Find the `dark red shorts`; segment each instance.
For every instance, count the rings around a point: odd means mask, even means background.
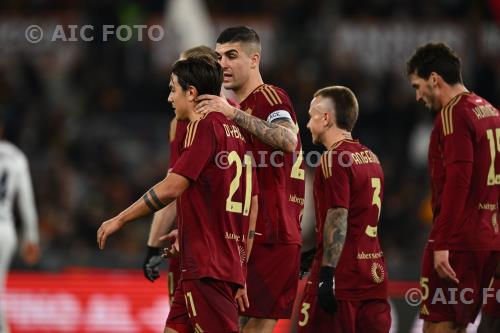
[[[300,259],[300,246],[295,244],[266,244],[254,243],[250,259],[248,264],[247,283],[247,291],[250,304],[250,308],[240,315],[259,318],[287,319],[290,318],[297,291],[299,275]]]
[[[338,332],[347,333],[388,333],[391,327],[391,309],[387,300],[383,299],[375,299],[371,300],[366,300],[352,301],[338,300],[339,306],[336,314],[341,328]]]
[[[463,326],[475,321],[483,303],[484,292],[489,285],[495,271],[498,260],[498,252],[490,251],[450,251],[449,256],[449,263],[455,272],[460,283],[458,285],[453,282],[440,278],[434,268],[434,263],[433,250],[425,248],[422,264],[422,275],[420,280],[422,296],[422,302],[420,306],[420,318],[433,322],[451,321]]]
[[[492,289],[488,293],[488,297],[485,298],[484,306],[482,312],[492,317],[500,318],[500,278],[496,278],[493,282],[490,287]]]
[[[234,333],[239,332],[237,305],[234,299],[236,292],[238,288],[236,284],[208,278],[193,280],[184,280],[179,283],[176,289],[173,302],[167,319],[166,326],[176,330],[180,333],[202,332],[207,333]]]
[[[302,300],[299,305],[298,314],[298,328],[297,333],[310,333],[333,332],[341,332],[338,326],[339,322],[334,315],[326,313],[317,302],[317,292],[318,282],[308,279],[305,286]]]
[[[170,301],[172,303],[173,301],[176,288],[180,279],[180,261],[179,257],[170,257],[172,258],[169,258],[167,273],[168,271],[168,285]]]

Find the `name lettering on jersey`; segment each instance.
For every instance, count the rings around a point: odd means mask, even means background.
[[[358,260],[368,260],[379,259],[383,257],[383,251],[367,253],[363,252],[358,252],[357,257]]]
[[[477,118],[477,119],[481,119],[489,117],[497,117],[499,114],[497,110],[490,105],[481,105],[472,109]]]
[[[496,203],[479,203],[478,209],[481,210],[485,210],[494,211],[498,209],[498,204]]]
[[[246,142],[239,129],[236,125],[231,125],[223,124],[224,129],[227,137],[231,137],[242,140],[244,142]]]
[[[378,158],[374,153],[369,150],[365,150],[363,151],[351,154],[352,161],[357,165],[366,164],[374,163],[372,164],[380,164]]]
[[[303,197],[298,197],[294,194],[290,194],[289,197],[289,202],[297,203],[298,204],[302,206],[304,205],[304,201],[305,201]]]

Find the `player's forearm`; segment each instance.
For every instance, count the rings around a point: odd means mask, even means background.
[[[291,129],[276,123],[270,123],[264,120],[260,119],[245,112],[235,108],[234,118],[233,119],[237,124],[251,133],[261,141],[270,146],[288,153],[294,152],[298,141],[296,133]]]
[[[449,164],[446,168],[446,179],[441,197],[441,208],[439,214],[434,222],[434,239],[433,250],[449,250],[447,238],[454,232],[453,228],[457,220],[461,218],[464,207],[468,196],[472,173],[472,162],[456,162]]]
[[[256,224],[258,213],[258,196],[253,196],[252,198],[250,215],[249,222],[249,230],[247,240],[247,261],[249,260],[253,245],[253,240],[254,242]]]
[[[174,174],[169,174],[166,178],[157,184],[148,191],[139,199],[125,210],[119,214],[118,218],[124,223],[126,223],[151,214],[165,207],[175,200],[188,187],[189,183],[181,176]]]
[[[345,241],[347,232],[347,219],[348,213],[347,209],[338,207],[340,208],[332,208],[328,210],[325,220],[323,238],[323,253],[322,266],[336,267],[340,258]]]
[[[155,213],[153,219],[150,229],[147,245],[153,247],[160,247],[162,242],[158,240],[163,235],[167,234],[174,222],[176,217],[176,204],[175,200],[164,208],[160,210]]]

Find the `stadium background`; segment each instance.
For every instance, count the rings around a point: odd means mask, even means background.
[[[263,40],[261,71],[265,82],[283,87],[291,96],[300,124],[302,141],[306,152],[322,150],[313,144],[306,126],[308,105],[315,90],[326,85],[338,84],[349,86],[359,98],[360,117],[353,134],[378,154],[384,168],[386,183],[379,232],[391,279],[395,317],[394,332],[410,332],[415,323],[416,309],[406,305],[401,296],[418,280],[421,253],[429,230],[430,219],[426,152],[433,116],[415,103],[414,94],[404,77],[404,64],[416,45],[429,41],[445,41],[457,50],[464,62],[464,80],[467,87],[486,98],[498,108],[500,104],[500,1],[434,0],[303,1],[291,0],[218,1],[214,0],[118,1],[7,0],[0,3],[0,107],[7,115],[6,136],[29,156],[39,214],[42,251],[41,261],[34,267],[25,267],[17,257],[9,277],[7,297],[3,300],[14,332],[159,332],[168,308],[165,274],[154,285],[145,280],[139,270],[143,259],[150,219],[130,224],[110,240],[105,251],[98,251],[95,240],[96,230],[101,222],[123,209],[165,174],[168,155],[168,126],[173,113],[167,102],[169,67],[183,49],[202,44],[213,46],[218,32],[228,25],[244,24],[255,28]],[[101,41],[99,28],[108,25],[160,24],[166,33],[161,41],[121,41],[111,36],[108,42]],[[94,25],[95,41],[51,41],[48,34],[56,25]],[[304,250],[313,246],[313,216],[310,211],[303,219]],[[41,26],[46,35],[38,44],[27,43],[24,32],[32,23]]]

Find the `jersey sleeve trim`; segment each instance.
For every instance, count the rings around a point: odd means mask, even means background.
[[[262,93],[268,102],[271,106],[282,104],[282,101],[275,89],[270,86],[266,85],[262,85],[261,87],[256,90],[257,91]]]
[[[184,148],[187,148],[192,145],[196,132],[198,125],[199,122],[207,116],[203,115],[200,119],[189,123],[187,127],[184,142]]]
[[[460,94],[459,97],[455,99],[452,103],[448,104],[448,106],[442,110],[441,114],[443,126],[443,131],[445,136],[446,136],[453,133],[453,109],[460,100]]]
[[[332,176],[332,169],[331,169],[329,161],[331,160],[331,151],[326,151],[321,157],[321,158],[320,162],[324,178],[326,179]]]

